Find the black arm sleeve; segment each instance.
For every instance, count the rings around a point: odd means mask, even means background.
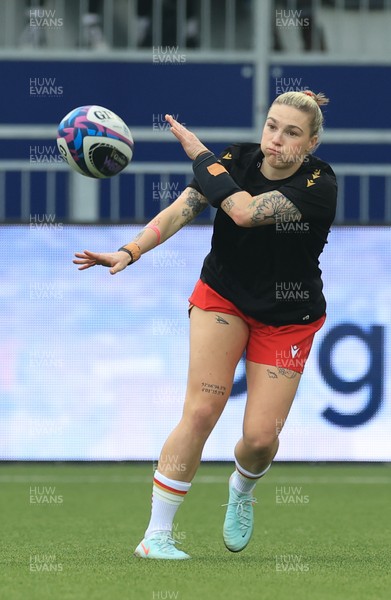
[[[232,146],[229,146],[223,150],[220,154],[217,159],[230,173],[230,167],[232,163]],[[187,186],[192,188],[199,192],[200,194],[204,195],[204,194],[196,178],[194,177]]]

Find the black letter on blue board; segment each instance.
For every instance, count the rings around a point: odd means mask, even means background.
[[[342,427],[355,427],[363,424],[373,418],[380,408],[382,402],[384,369],[384,359],[383,355],[384,343],[384,327],[373,325],[367,333],[357,325],[349,324],[342,324],[330,330],[323,340],[319,350],[318,360],[321,373],[328,385],[333,389],[343,394],[351,394],[360,390],[365,386],[369,387],[370,392],[368,402],[359,412],[351,413],[342,413],[329,406],[322,414],[324,418],[335,425]],[[370,356],[370,360],[367,372],[360,378],[354,381],[348,381],[340,378],[334,371],[331,364],[331,357],[334,346],[341,340],[350,336],[356,337],[361,340],[367,345]]]

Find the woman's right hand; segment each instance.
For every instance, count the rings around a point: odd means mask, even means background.
[[[77,268],[80,270],[84,270],[97,265],[108,267],[110,267],[110,273],[115,274],[120,271],[121,271],[127,267],[131,261],[131,257],[127,252],[121,251],[110,253],[97,253],[86,250],[81,253],[75,253],[76,259],[73,260],[73,264],[82,265]]]

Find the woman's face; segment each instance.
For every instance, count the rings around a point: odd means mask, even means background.
[[[318,136],[310,136],[310,114],[290,106],[277,104],[273,104],[270,108],[262,134],[261,145],[261,149],[268,164],[275,169],[284,169],[291,168],[294,164],[298,165],[302,163],[305,157],[317,143]]]

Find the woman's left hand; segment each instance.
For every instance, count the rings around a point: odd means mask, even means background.
[[[170,115],[166,114],[165,117],[166,121],[170,124],[170,130],[179,141],[182,145],[184,150],[189,158],[193,161],[200,153],[209,151],[207,147],[203,145],[196,135],[191,132],[177,121]]]

